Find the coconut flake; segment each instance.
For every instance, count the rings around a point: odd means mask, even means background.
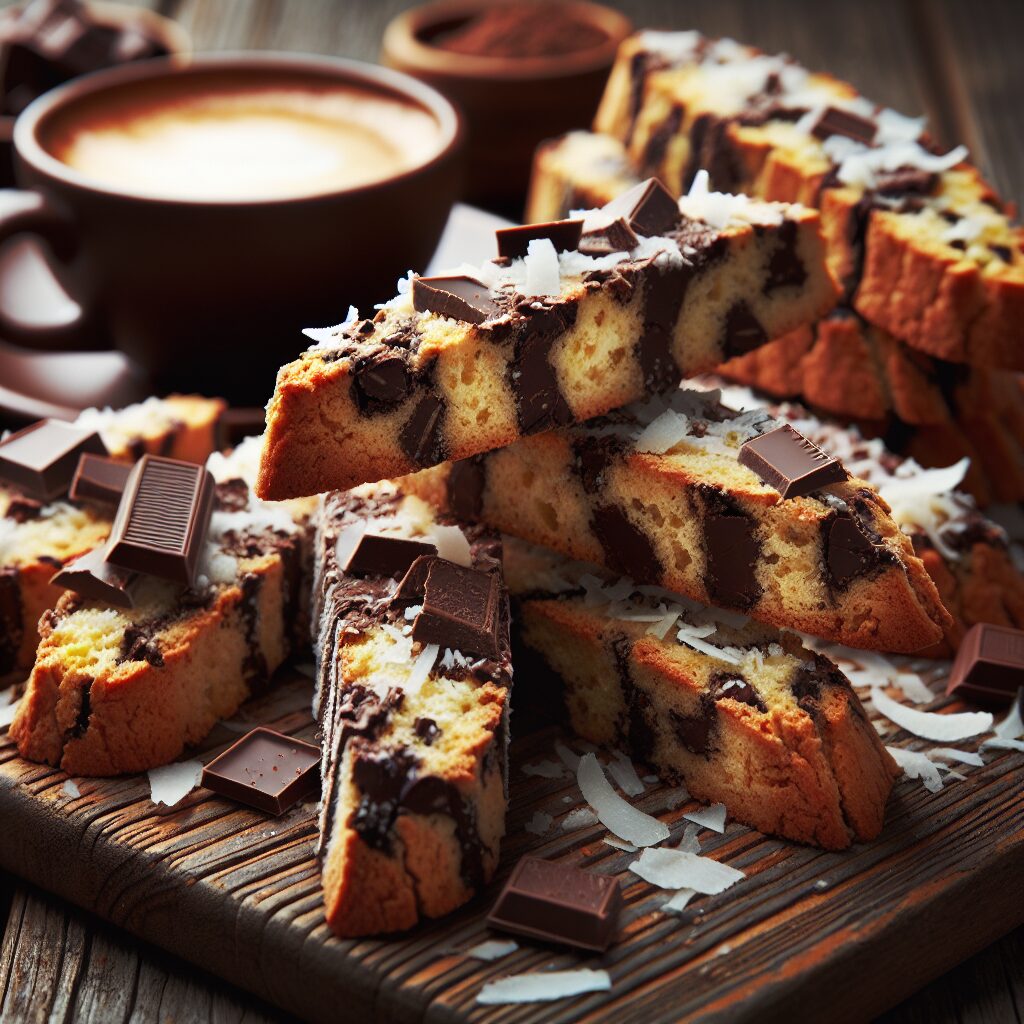
[[[668,913],[680,913],[684,910],[691,899],[697,894],[695,890],[687,888],[683,888],[676,891],[672,898],[662,905],[661,910]]]
[[[550,239],[539,238],[528,241],[527,255],[523,261],[526,273],[523,294],[528,297],[553,296],[558,295],[561,289],[558,254]]]
[[[952,714],[943,714],[920,711],[899,703],[891,698],[877,687],[872,687],[871,700],[876,710],[882,715],[900,727],[916,736],[938,742],[956,742],[988,731],[992,728],[993,716],[987,712],[971,712]]]
[[[620,840],[616,837],[606,837],[602,841],[608,845],[623,852],[634,853],[638,851],[638,847],[631,843]]]
[[[1024,736],[1024,719],[1022,719],[1022,707],[1024,707],[1024,688],[1020,688],[1006,717],[993,727],[993,731],[998,738],[1006,740],[1011,739],[1017,739]]]
[[[608,765],[608,769],[614,780],[625,795],[634,797],[642,795],[645,791],[645,787],[638,775],[630,759],[623,753],[619,751],[613,751],[612,760]]]
[[[679,444],[689,433],[689,422],[688,417],[671,409],[666,409],[642,430],[634,444],[635,450],[642,453],[663,454]]]
[[[534,764],[523,764],[522,769],[523,773],[527,775],[550,779],[554,779],[563,778],[565,774],[563,766],[555,762],[549,760],[545,760]]]
[[[457,526],[449,526],[438,524],[432,524],[429,531],[431,540],[435,543],[439,557],[444,558],[461,566],[472,567],[472,558],[470,544],[462,530]]]
[[[518,943],[513,940],[486,940],[466,950],[464,955],[482,961],[494,961],[510,954],[519,948]]]
[[[936,748],[928,752],[930,757],[953,761],[977,767],[984,766],[984,761],[980,754],[973,752],[960,750],[952,748]]]
[[[720,834],[725,832],[726,810],[725,804],[717,803],[708,807],[683,814],[685,819],[697,825],[711,830]]]
[[[669,829],[664,823],[632,806],[617,793],[608,781],[595,755],[589,752],[581,758],[577,775],[578,782],[584,797],[593,809],[604,826],[615,835],[639,847],[647,847],[663,841],[669,837]]]
[[[924,682],[920,675],[910,672],[896,672],[892,680],[895,686],[899,688],[906,698],[916,703],[928,703],[934,699],[935,695]]]
[[[926,753],[887,745],[887,750],[902,769],[906,778],[911,779],[920,779],[928,791],[934,793],[942,789],[943,785],[942,779],[937,765],[933,763]]]
[[[698,836],[702,825],[690,822],[685,828],[683,836],[677,847],[680,851],[696,854],[700,854],[700,844]]]
[[[588,807],[579,807],[572,810],[561,823],[562,830],[567,832],[571,831],[575,831],[592,826],[598,822],[598,818],[592,809]]]
[[[720,893],[746,877],[743,872],[712,859],[684,851],[662,848],[650,848],[642,851],[640,858],[630,866],[630,870],[651,884],[664,888],[679,889],[691,889],[698,893],[712,895]]]
[[[68,779],[63,783],[61,792],[65,796],[76,798],[82,796],[79,788],[75,781],[71,779]]]
[[[359,312],[355,306],[350,305],[345,318],[342,322],[332,327],[318,328],[306,328],[302,330],[303,334],[314,342],[313,350],[338,348],[343,342],[342,334],[347,327],[359,320]]]
[[[556,740],[554,745],[555,751],[564,764],[571,772],[575,773],[579,766],[580,756],[573,751],[565,744],[561,740]]]
[[[552,816],[538,809],[524,826],[527,831],[536,835],[545,835],[550,829],[554,820]]]
[[[438,644],[427,644],[418,655],[410,671],[403,689],[406,694],[414,695],[418,693],[429,676],[438,656],[439,648]]]
[[[981,745],[981,749],[994,749],[1011,750],[1024,752],[1024,740],[1012,739],[997,738],[999,737],[983,741]]]
[[[510,976],[485,984],[477,996],[476,1003],[484,1005],[494,1005],[550,1001],[567,998],[589,992],[611,990],[611,978],[606,970],[578,969],[565,971],[544,971]]]
[[[154,804],[163,804],[170,807],[174,806],[199,785],[203,768],[203,763],[199,759],[176,763],[149,770],[148,775],[151,788],[151,799]]]

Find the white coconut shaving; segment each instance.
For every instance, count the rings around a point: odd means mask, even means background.
[[[613,751],[611,760],[608,765],[608,769],[615,782],[626,796],[634,797],[642,795],[645,791],[644,783],[640,779],[632,762],[622,751]]]
[[[199,785],[202,776],[203,764],[198,760],[184,761],[149,770],[148,774],[151,790],[151,799],[153,803],[173,807]]]
[[[358,309],[354,306],[350,305],[345,319],[340,323],[332,327],[318,328],[306,328],[302,330],[303,334],[314,342],[309,351],[339,348],[344,342],[343,334],[346,328],[360,319]]]
[[[999,739],[1017,739],[1024,736],[1024,719],[1022,719],[1022,707],[1024,707],[1024,689],[1020,689],[1011,705],[1010,710],[1006,717],[994,726],[993,731]]]
[[[597,815],[602,824],[615,835],[639,847],[647,847],[663,841],[669,837],[669,829],[664,823],[632,806],[617,793],[608,781],[595,755],[589,752],[581,758],[577,774],[578,783],[585,799]]]
[[[695,892],[710,895],[718,894],[745,878],[744,872],[709,858],[683,851],[663,848],[650,848],[642,851],[640,858],[630,866],[630,870],[648,882],[661,888],[680,889],[691,889]]]
[[[681,31],[677,32],[661,30],[644,30],[639,35],[639,44],[642,49],[661,57],[670,64],[688,63],[693,59],[702,40],[701,34],[695,30]]]
[[[687,888],[683,888],[676,891],[674,895],[662,905],[661,910],[667,913],[682,913],[692,898],[697,895],[695,890]]]
[[[539,836],[547,834],[550,830],[554,820],[551,815],[539,810],[536,810],[530,820],[524,824],[526,831]]]
[[[879,174],[898,170],[907,167],[931,173],[940,173],[956,166],[969,156],[965,146],[959,146],[944,155],[931,154],[915,141],[899,140],[890,142],[880,146],[870,147],[844,136],[835,135],[826,139],[823,144],[825,152],[837,167],[837,177],[843,184],[871,189],[876,187]]]
[[[981,755],[978,753],[951,748],[936,748],[927,752],[932,759],[949,760],[977,767],[984,766],[984,761]]]
[[[561,824],[562,830],[568,832],[575,831],[595,825],[598,821],[597,815],[590,807],[578,807],[569,812]]]
[[[902,769],[906,778],[911,779],[920,779],[927,790],[932,793],[937,792],[943,788],[943,783],[939,768],[926,753],[887,745],[887,750]]]
[[[673,448],[686,438],[689,432],[689,418],[671,409],[666,409],[642,430],[634,443],[635,450],[642,453],[663,454]]]
[[[1014,739],[1003,739],[998,737],[985,740],[981,745],[981,749],[993,749],[1010,750],[1024,752],[1024,740]]]
[[[76,782],[72,779],[66,779],[61,788],[62,795],[73,798],[77,798],[81,796],[80,790]]]
[[[748,196],[709,191],[709,173],[703,169],[698,171],[687,195],[679,200],[679,209],[684,216],[699,220],[717,229],[723,229],[734,223],[749,223],[765,225],[780,225],[784,219],[782,212],[774,206],[753,202]]]
[[[428,678],[439,654],[439,646],[435,644],[426,644],[417,656],[412,666],[402,690],[407,694],[414,695],[418,693]]]
[[[561,764],[548,760],[530,764],[523,764],[522,769],[524,774],[532,776],[550,779],[556,779],[565,777],[565,770]]]
[[[697,825],[721,834],[725,832],[726,808],[723,803],[718,803],[690,812],[684,813],[683,818]]]
[[[464,567],[472,567],[471,547],[463,531],[457,526],[450,526],[433,523],[429,529],[429,536],[437,548],[438,556]]]
[[[518,943],[513,940],[486,940],[466,950],[464,956],[487,962],[496,960],[504,957],[519,949]]]
[[[523,261],[526,273],[522,293],[527,297],[557,296],[561,290],[559,259],[554,245],[550,239],[539,238],[529,240],[527,254]]]
[[[916,527],[926,534],[943,557],[953,559],[957,558],[957,552],[943,541],[942,531],[964,511],[951,493],[961,484],[971,462],[966,457],[949,466],[937,469],[923,469],[914,463],[909,468],[913,475],[904,476],[890,476],[883,479],[876,477],[875,482],[882,497],[890,506],[894,518],[905,532],[907,527]]]
[[[619,839],[614,837],[605,837],[603,840],[604,843],[616,849],[624,852],[633,853],[638,852],[638,847],[628,842]]]
[[[698,836],[701,828],[700,824],[691,822],[685,827],[683,836],[676,848],[682,851],[696,854],[700,854],[700,844]]]
[[[954,714],[944,714],[920,711],[899,703],[891,698],[881,689],[873,687],[871,691],[871,701],[877,711],[898,726],[916,736],[938,742],[956,742],[992,730],[993,716],[987,712],[969,712]]]
[[[897,672],[893,678],[893,682],[907,699],[917,703],[927,703],[935,699],[935,695],[924,682],[920,675],[910,672]]]
[[[555,752],[566,767],[575,774],[579,766],[580,756],[570,749],[566,744],[559,740],[556,740],[554,746]]]
[[[595,991],[607,991],[611,989],[611,978],[606,970],[579,969],[564,971],[544,971],[510,976],[485,984],[477,996],[476,1003],[483,1005],[494,1005],[552,1001]]]

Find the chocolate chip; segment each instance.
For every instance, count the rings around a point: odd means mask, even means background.
[[[411,384],[411,380],[406,361],[402,356],[392,353],[384,353],[379,357],[366,362],[354,370],[353,379],[357,396],[357,405],[361,411],[378,408],[389,408],[399,403],[408,396]]]
[[[603,548],[606,564],[615,571],[642,582],[654,584],[660,583],[664,571],[652,542],[645,532],[634,524],[619,506],[605,503],[594,508],[591,515],[591,528]]]
[[[684,109],[680,104],[675,104],[669,112],[660,119],[660,123],[648,138],[640,162],[640,167],[647,173],[655,173],[661,170],[671,141],[676,137],[683,119]]]
[[[20,524],[37,519],[45,504],[42,500],[33,499],[23,495],[15,493],[11,497],[7,507],[4,513],[4,517]]]
[[[723,606],[746,609],[755,604],[762,594],[756,570],[760,555],[760,545],[756,536],[756,523],[729,498],[708,485],[698,485],[696,493],[703,507],[703,535],[706,561],[704,583],[711,603]]]
[[[417,717],[414,723],[414,730],[416,734],[427,746],[431,746],[436,738],[441,735],[441,730],[433,719],[426,717]]]
[[[872,120],[842,109],[829,106],[820,116],[811,131],[816,138],[823,140],[836,135],[847,137],[868,146],[873,140],[877,132],[877,124]]]
[[[483,510],[483,501],[486,482],[486,465],[484,456],[473,457],[453,463],[450,468],[447,480],[447,493],[449,508],[455,517],[466,520],[474,520],[479,518]]]
[[[443,423],[445,407],[443,401],[432,394],[425,394],[420,399],[399,433],[399,442],[405,455],[417,466],[424,467],[438,464],[445,460],[445,449]]]
[[[510,385],[516,397],[519,428],[524,435],[571,424],[575,418],[563,393],[550,357],[553,342],[575,322],[577,307],[575,303],[557,303],[551,306],[536,302],[518,308],[524,319],[518,330],[513,357],[509,367]]]
[[[705,694],[700,700],[698,713],[694,715],[685,715],[673,709],[669,709],[669,718],[676,736],[683,747],[691,753],[706,757],[712,749],[711,739],[713,731],[717,723],[717,714],[712,700]]]
[[[643,330],[636,347],[636,354],[640,364],[645,391],[668,391],[678,386],[682,375],[673,353],[674,330],[692,273],[690,267],[671,265],[663,268],[652,266],[645,281]]]
[[[698,171],[704,169],[708,171],[711,185],[718,190],[726,192],[735,192],[743,181],[743,164],[735,149],[731,138],[729,121],[712,114],[701,114],[695,120],[690,131],[690,158],[684,176],[684,187],[689,188]]]
[[[424,644],[435,643],[440,647],[497,659],[500,652],[499,633],[502,616],[502,592],[498,573],[470,569],[438,557],[428,567],[421,610],[414,621],[412,635],[415,640]]]
[[[767,707],[753,686],[742,676],[734,673],[718,672],[711,677],[708,693],[713,701],[728,698],[750,706],[763,713],[767,713]]]
[[[602,214],[610,220],[621,216],[633,231],[644,236],[660,236],[671,230],[678,223],[680,216],[677,202],[663,184],[655,178],[647,178],[602,207]]]
[[[764,294],[768,295],[781,287],[801,287],[807,281],[807,272],[797,250],[797,223],[792,220],[785,220],[779,229],[778,233],[779,243],[772,253],[769,260],[767,277],[763,289]]]
[[[427,278],[419,277],[413,280],[412,291],[414,308],[421,312],[428,312],[474,324],[479,324],[502,315],[502,311],[485,284],[466,276],[440,276]]]
[[[573,438],[574,467],[585,492],[592,495],[598,494],[602,488],[606,473],[614,459],[624,451],[625,445],[623,440],[613,435],[599,436],[588,433],[582,433]]]
[[[856,578],[865,574],[877,567],[879,563],[879,546],[876,546],[849,512],[836,512],[826,520],[823,526],[823,539],[826,563],[830,579],[835,588],[843,590]]]
[[[745,301],[739,300],[730,309],[725,320],[723,350],[726,359],[746,354],[766,343],[768,339],[766,332]]]
[[[806,495],[827,485],[847,479],[847,473],[837,458],[825,452],[789,424],[784,425],[745,442],[740,448],[738,458],[740,464],[749,468],[767,485],[777,490],[783,499]]]
[[[545,239],[552,242],[557,252],[576,250],[579,244],[584,224],[583,219],[569,219],[563,220],[537,223],[509,228],[497,229],[496,234],[499,256],[508,259],[521,258],[527,256],[529,243],[534,240]]]

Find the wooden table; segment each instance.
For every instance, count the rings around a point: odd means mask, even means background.
[[[1024,73],[1020,59],[1024,9],[1018,0],[860,0],[855,5],[806,0],[733,0],[729,3],[674,0],[619,0],[618,4],[638,25],[700,29],[713,35],[730,35],[772,51],[785,50],[810,66],[827,69],[854,82],[871,97],[910,114],[926,113],[939,139],[948,145],[963,141],[999,190],[1012,198],[1024,198]],[[0,875],[0,926],[6,926],[0,951],[0,1020],[7,1024],[25,1021],[85,1022],[262,1022],[289,1019],[279,1011],[8,876]],[[408,3],[398,0],[154,0],[150,5],[180,19],[192,34],[198,50],[257,48],[320,52],[373,60],[385,22]],[[885,1021],[973,1024],[1024,1021],[1024,929],[1019,929],[887,1013]]]

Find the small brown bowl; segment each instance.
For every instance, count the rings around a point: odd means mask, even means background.
[[[430,84],[462,110],[467,133],[467,173],[464,197],[519,215],[524,202],[534,150],[541,141],[572,129],[590,125],[619,45],[632,31],[631,21],[615,10],[583,0],[566,0],[558,5],[562,12],[599,31],[604,38],[597,45],[565,54],[535,57],[480,56],[453,52],[434,44],[436,39],[466,24],[473,17],[495,6],[492,0],[439,0],[406,11],[390,21],[383,36],[381,61]]]

